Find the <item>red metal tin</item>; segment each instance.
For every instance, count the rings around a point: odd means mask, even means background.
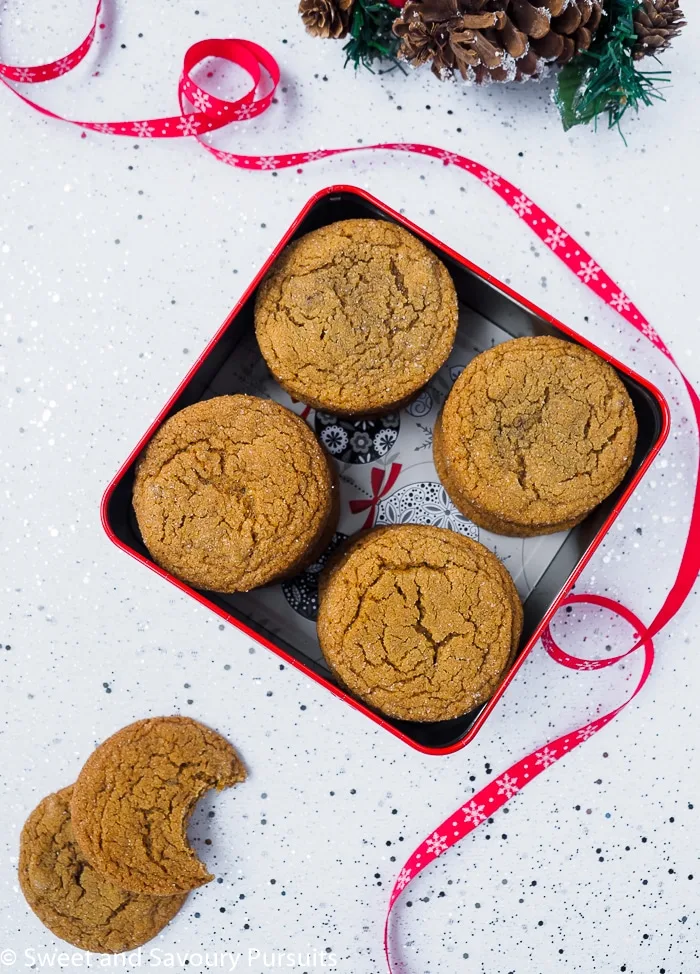
[[[311,197],[251,284],[129,455],[106,490],[101,505],[102,522],[107,535],[120,548],[299,669],[410,746],[427,754],[448,754],[462,748],[476,736],[554,614],[653,461],[669,433],[670,417],[665,399],[653,385],[500,281],[361,189],[349,186],[332,186]],[[252,302],[259,282],[289,240],[319,226],[353,216],[369,216],[399,223],[420,238],[448,264],[461,302],[474,309],[514,337],[524,334],[559,334],[590,349],[613,365],[633,397],[639,425],[639,439],[634,461],[622,486],[578,527],[572,531],[525,602],[526,624],[518,657],[494,697],[474,714],[439,724],[420,725],[386,719],[344,691],[318,664],[292,645],[284,645],[263,626],[224,605],[222,596],[197,591],[154,564],[142,542],[130,507],[135,460],[157,429],[172,413],[199,399],[211,376],[231,352],[246,329],[252,327]]]

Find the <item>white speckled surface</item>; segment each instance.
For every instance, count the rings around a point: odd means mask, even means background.
[[[350,181],[369,190],[643,372],[667,393],[677,420],[670,442],[578,586],[620,597],[647,619],[661,603],[676,566],[690,504],[695,455],[685,399],[662,359],[597,303],[487,190],[468,176],[418,158],[360,155],[275,174],[239,173],[215,162],[191,142],[138,143],[88,134],[37,116],[0,91],[0,445],[1,659],[0,964],[28,970],[32,951],[63,948],[26,908],[15,879],[19,831],[28,813],[46,793],[70,783],[94,744],[136,717],[182,711],[229,735],[250,768],[249,782],[202,804],[191,833],[218,880],[196,893],[149,951],[244,952],[237,970],[270,970],[247,950],[332,953],[346,974],[382,972],[381,933],[388,891],[404,854],[501,767],[625,693],[630,670],[600,675],[563,673],[535,650],[475,744],[449,758],[423,758],[110,546],[100,527],[98,505],[104,486],[306,199],[325,184]],[[628,125],[629,148],[610,132],[562,134],[545,86],[475,91],[436,82],[428,73],[376,78],[344,71],[341,47],[305,38],[291,1],[276,5],[120,0],[107,11],[111,28],[85,67],[33,93],[54,109],[89,119],[141,118],[173,111],[181,54],[203,36],[243,36],[266,43],[283,64],[284,92],[265,118],[218,136],[218,144],[258,153],[408,137],[467,152],[511,179],[583,241],[651,318],[691,378],[700,383],[696,282],[699,251],[697,160],[700,146],[697,94],[700,35],[697,17],[665,62],[675,73],[667,104]],[[657,641],[658,663],[641,698],[610,726],[535,782],[504,811],[419,877],[397,910],[396,943],[411,972],[695,974],[698,969],[700,805],[696,724],[700,606],[696,598]],[[91,14],[89,0],[61,4],[9,0],[0,7],[0,60],[31,64],[59,57],[83,36]],[[602,644],[627,645],[625,631],[589,618]],[[567,648],[581,648],[581,627],[569,626]],[[172,959],[176,970],[197,970],[197,957]]]

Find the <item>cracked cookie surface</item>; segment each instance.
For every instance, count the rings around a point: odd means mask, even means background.
[[[436,721],[454,718],[470,711],[492,696],[516,654],[522,627],[522,607],[512,579],[503,564],[481,544],[445,529],[414,524],[374,529],[350,544],[328,567],[321,580],[318,625],[319,641],[326,661],[339,682],[371,706],[391,717],[414,721]]]
[[[163,424],[146,448],[137,466],[133,494],[133,505],[144,542],[157,564],[196,587],[223,592],[245,591],[299,571],[317,556],[334,532],[337,515],[337,491],[330,463],[311,430],[302,419],[273,401],[235,394],[199,402],[178,412]]]
[[[313,406],[338,414],[368,414],[392,410],[415,394],[441,367],[453,347],[457,324],[457,301],[454,285],[445,265],[419,240],[403,228],[383,220],[356,219],[337,222],[310,233],[288,245],[258,289],[255,312],[256,335],[265,360],[276,379],[294,397]]]
[[[71,810],[75,837],[84,856],[98,871],[124,889],[163,896],[190,890],[209,882],[213,878],[188,845],[186,831],[190,814],[203,794],[213,788],[220,790],[245,780],[245,770],[233,747],[220,735],[194,720],[185,717],[173,716],[142,720],[123,728],[98,747],[85,764],[74,787]]]
[[[19,877],[21,888],[31,909],[55,935],[84,951],[116,953],[138,947],[154,937],[175,915],[186,899],[186,893],[170,896],[156,896],[125,891],[103,876],[88,863],[76,843],[71,822],[70,803],[74,787],[70,786],[43,799],[26,821],[20,838]]]
[[[454,504],[478,525],[496,533],[523,537],[559,531],[576,525],[621,483],[632,461],[637,435],[637,422],[631,398],[613,367],[589,350],[554,337],[519,338],[496,346],[473,359],[458,378],[435,425],[433,445],[435,467]]]

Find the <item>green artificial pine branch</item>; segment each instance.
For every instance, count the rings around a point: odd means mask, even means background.
[[[590,48],[581,52],[561,70],[555,99],[566,131],[575,125],[593,122],[597,128],[598,117],[607,115],[609,128],[617,128],[622,136],[620,124],[625,112],[631,108],[638,112],[641,106],[651,106],[655,100],[665,100],[656,86],[658,82],[668,82],[669,71],[642,72],[637,67],[632,53],[637,37],[634,28],[634,12],[640,5],[640,0],[607,0],[605,21],[599,29]]]
[[[390,60],[397,66],[396,55],[400,40],[392,33],[392,25],[398,14],[397,9],[385,0],[355,0],[350,26],[350,38],[344,47],[346,54],[346,64],[351,61],[356,69],[361,65],[371,71],[374,60]]]

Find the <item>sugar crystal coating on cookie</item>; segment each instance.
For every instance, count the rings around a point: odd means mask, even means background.
[[[277,381],[293,396],[320,409],[347,415],[387,411],[413,396],[441,367],[453,347],[457,324],[457,300],[454,285],[444,264],[419,240],[403,228],[383,220],[356,219],[337,222],[302,236],[285,249],[260,287],[255,308],[256,335],[263,355]]]
[[[574,526],[619,485],[632,462],[637,434],[637,423],[631,398],[614,369],[600,357],[579,345],[552,337],[521,338],[500,344],[474,358],[456,381],[435,426],[433,446],[436,469],[455,505],[469,518],[489,531],[520,536],[548,533]]]
[[[43,799],[25,823],[20,840],[19,875],[21,888],[30,907],[42,922],[58,937],[85,951],[116,953],[136,948],[154,937],[170,920],[184,903],[187,894],[160,896],[125,891],[90,865],[76,843],[71,822],[70,806],[73,789],[72,785]]]
[[[203,401],[182,410],[165,422],[148,445],[137,466],[132,501],[143,539],[155,561],[174,575],[199,588],[223,592],[245,591],[299,571],[319,553],[332,535],[337,517],[334,477],[328,459],[304,420],[273,401],[234,394]]]
[[[466,714],[493,695],[516,653],[522,626],[522,608],[512,580],[502,563],[480,543],[442,528],[408,524],[372,530],[348,546],[328,568],[321,582],[318,633],[324,657],[339,682],[373,707],[391,717],[415,721],[440,721]]]
[[[173,716],[142,720],[123,728],[98,747],[86,762],[74,787],[71,808],[75,837],[84,855],[93,867],[125,889],[163,896],[196,888],[213,878],[187,843],[186,829],[193,807],[207,790],[227,788],[245,779],[245,770],[233,747],[220,735],[190,718]]]

